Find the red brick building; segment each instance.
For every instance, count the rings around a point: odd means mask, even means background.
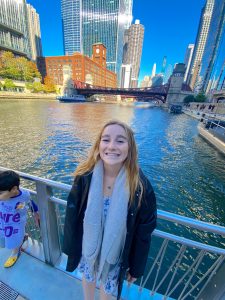
[[[91,84],[91,85],[107,87],[117,87],[117,77],[115,73],[106,69],[106,48],[102,43],[97,43],[92,46],[93,51],[92,58],[85,56],[78,52],[76,52],[72,55],[59,56],[45,57],[39,57],[37,61],[38,68],[43,77],[48,76],[53,80],[56,85],[63,85],[65,70],[69,71],[72,79]]]

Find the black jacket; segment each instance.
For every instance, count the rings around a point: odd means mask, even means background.
[[[122,260],[119,277],[118,288],[118,295],[117,299],[119,299],[121,294],[123,281],[125,277],[128,268],[131,276],[137,278],[143,275],[148,255],[151,239],[151,234],[156,226],[156,201],[154,192],[150,183],[140,170],[140,175],[144,188],[141,204],[138,208],[139,194],[141,190],[137,189],[133,203],[128,209],[127,222],[127,231],[124,249],[122,256]],[[65,221],[64,234],[63,252],[68,255],[67,267],[66,270],[70,272],[74,271],[78,265],[82,255],[83,220],[87,204],[88,193],[91,181],[92,173],[76,177],[68,198]]]

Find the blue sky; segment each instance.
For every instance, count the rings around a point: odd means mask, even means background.
[[[187,44],[195,42],[201,10],[206,0],[133,0],[133,21],[138,18],[145,27],[144,41],[139,81],[146,75],[150,75],[154,63],[157,63],[157,72],[160,72],[162,64],[163,56],[167,55],[167,62],[173,65],[178,62],[183,62]],[[40,16],[42,40],[43,52],[44,56],[63,55],[63,44],[61,20],[60,0],[50,0],[46,1],[34,0],[27,0],[27,2],[33,5],[36,9]]]

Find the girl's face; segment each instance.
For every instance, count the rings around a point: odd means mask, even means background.
[[[123,162],[125,161],[128,155],[128,138],[124,129],[120,125],[114,124],[112,125],[108,125],[104,130],[102,134],[101,139],[99,146],[99,150],[100,156],[105,165],[112,166],[122,167]]]

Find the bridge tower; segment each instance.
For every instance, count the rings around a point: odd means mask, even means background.
[[[170,104],[175,104],[183,102],[183,100],[184,96],[181,93],[183,83],[184,79],[185,71],[185,64],[181,63],[177,63],[175,67],[172,74],[170,79],[169,88],[166,100],[167,106],[172,105]]]

